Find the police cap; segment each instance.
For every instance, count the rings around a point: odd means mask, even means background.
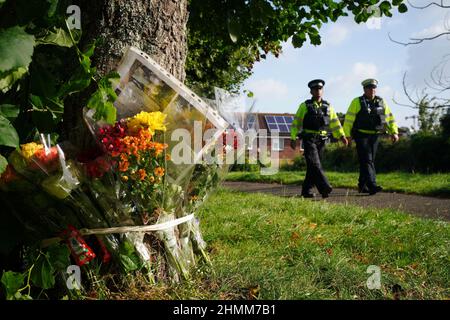
[[[308,87],[311,89],[316,87],[320,87],[320,88],[324,86],[325,85],[325,81],[320,79],[317,79],[313,80],[308,83]]]
[[[378,84],[378,81],[375,79],[367,79],[363,81],[361,82],[363,83],[361,83],[364,88],[369,87],[376,88]]]

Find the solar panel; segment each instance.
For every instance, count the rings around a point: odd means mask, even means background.
[[[247,119],[247,129],[251,129],[254,128],[256,122],[256,118],[254,114],[250,114]]]
[[[274,130],[278,130],[281,133],[289,133],[290,131],[291,125],[293,121],[293,116],[265,116],[265,119],[268,127],[270,131]]]
[[[268,124],[271,123],[275,123],[275,117],[273,116],[265,116],[266,121]]]

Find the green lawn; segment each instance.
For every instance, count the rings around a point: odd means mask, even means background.
[[[450,228],[447,222],[421,219],[398,211],[389,210],[365,209],[356,206],[309,201],[297,198],[286,198],[262,194],[247,194],[221,189],[209,199],[199,214],[204,237],[207,242],[215,273],[207,272],[204,267],[197,269],[193,281],[159,290],[152,298],[183,299],[246,299],[252,293],[260,299],[390,299],[394,297],[393,291],[401,292],[401,299],[448,299],[450,295]],[[366,285],[369,275],[366,270],[371,264],[381,269],[381,288],[369,290]]]
[[[387,191],[391,191],[424,195],[450,197],[450,173],[423,174],[399,172],[394,172],[390,173],[383,173],[377,174],[377,183],[383,187]],[[305,176],[305,171],[281,171],[276,174],[263,176],[258,172],[230,172],[227,177],[227,181],[239,181],[260,182],[290,184],[301,184]],[[359,174],[355,172],[346,173],[344,172],[327,172],[326,174],[333,187],[343,187],[356,188]]]

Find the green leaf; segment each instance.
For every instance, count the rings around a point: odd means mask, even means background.
[[[302,32],[301,32],[293,35],[292,39],[292,43],[295,49],[301,47],[306,40],[306,34]]]
[[[52,100],[33,95],[30,95],[30,102],[33,108],[32,117],[33,122],[39,131],[47,133],[51,133],[56,127],[56,126],[61,119],[64,107],[58,100]]]
[[[6,169],[6,168],[8,164],[7,159],[0,154],[0,177]]]
[[[48,17],[52,17],[56,12],[58,5],[59,0],[47,0],[47,1],[50,5],[50,6],[47,13]]]
[[[0,0],[0,10],[1,8],[6,1],[7,0]]]
[[[408,11],[408,10],[407,6],[403,3],[399,5],[398,10],[400,13],[404,13]]]
[[[309,34],[309,36],[311,44],[316,45],[320,45],[321,43],[321,38],[319,34]]]
[[[383,1],[380,5],[379,7],[382,12],[386,15],[388,15],[389,11],[391,8],[391,3],[390,5],[389,1]]]
[[[19,146],[19,138],[16,130],[9,121],[9,120],[5,118],[6,117],[0,115],[0,145],[2,145],[16,148],[17,147]]]
[[[58,93],[59,98],[60,97],[64,97],[83,90],[89,86],[91,82],[91,77],[90,73],[87,73],[84,68],[80,67],[72,76],[67,82],[62,85]]]
[[[107,93],[104,89],[100,89],[96,92],[95,92],[88,102],[87,107],[96,110],[94,117],[95,120],[103,120],[111,124],[115,123],[116,117],[116,109],[111,101],[108,102]]]
[[[242,91],[248,95],[246,96],[250,98],[254,97],[254,93],[252,91],[248,90],[247,90]]]
[[[274,12],[274,10],[271,5],[264,0],[260,0],[258,1],[252,1],[250,5],[250,12],[252,19],[258,20],[261,21],[266,26],[270,17]]]
[[[4,93],[5,93],[10,90],[16,81],[20,79],[27,73],[27,69],[22,67],[15,70],[13,70],[0,74],[0,90]]]
[[[87,104],[87,107],[91,109],[95,109],[94,120],[104,120],[108,123],[113,124],[116,120],[117,114],[116,116],[117,111],[113,104],[113,102],[118,98],[112,87],[112,81],[120,76],[114,72],[107,75],[100,80],[98,84],[99,86],[98,90],[92,95]]]
[[[13,299],[18,290],[22,288],[24,286],[24,282],[26,277],[26,274],[14,272],[12,271],[6,271],[8,272],[4,272],[1,279],[1,283],[2,283],[6,291],[6,296],[8,300],[9,300]]]
[[[122,242],[119,249],[120,257],[120,262],[125,271],[128,272],[133,271],[139,269],[140,262],[138,257],[136,256],[134,247],[133,246],[129,241],[125,241],[123,242]]]
[[[41,254],[36,262],[35,261],[34,267],[31,273],[31,280],[33,284],[39,287],[44,289],[48,289],[53,287],[55,283],[54,271],[55,271],[51,264],[47,255],[45,254]]]
[[[58,28],[54,27],[54,31],[47,31],[47,33],[43,36],[36,39],[36,43],[39,45],[44,45],[48,44],[51,45],[55,45],[63,47],[72,47],[74,44],[68,32],[61,28]]]
[[[16,292],[14,296],[14,299],[17,300],[33,300],[33,299],[30,295],[26,294],[25,295],[20,292]]]
[[[126,255],[121,254],[120,257],[120,261],[123,268],[127,273],[135,270],[139,269],[139,266],[133,259]]]
[[[51,263],[55,270],[65,271],[70,264],[71,264],[70,259],[70,252],[66,244],[56,244],[51,246],[48,249],[49,259]]]
[[[20,111],[20,107],[15,105],[9,104],[1,104],[0,107],[0,115],[8,119],[8,120],[15,119],[18,115]]]
[[[11,28],[0,30],[0,72],[3,72],[20,68],[27,68],[32,59],[35,42],[34,36],[31,35],[25,32],[23,28],[16,26]]]

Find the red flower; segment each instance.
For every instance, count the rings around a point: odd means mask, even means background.
[[[31,162],[30,167],[34,169],[44,168],[48,171],[53,171],[59,168],[59,160],[58,151],[56,147],[51,147],[49,150],[48,154],[46,154],[45,149],[41,149],[37,150],[31,159]]]
[[[8,183],[15,180],[19,178],[17,174],[12,165],[8,164],[5,170],[0,177],[0,182]]]
[[[109,161],[108,161],[102,156],[97,158],[92,161],[86,163],[85,166],[87,175],[92,178],[98,178],[102,177],[105,173],[111,169],[112,165]]]

